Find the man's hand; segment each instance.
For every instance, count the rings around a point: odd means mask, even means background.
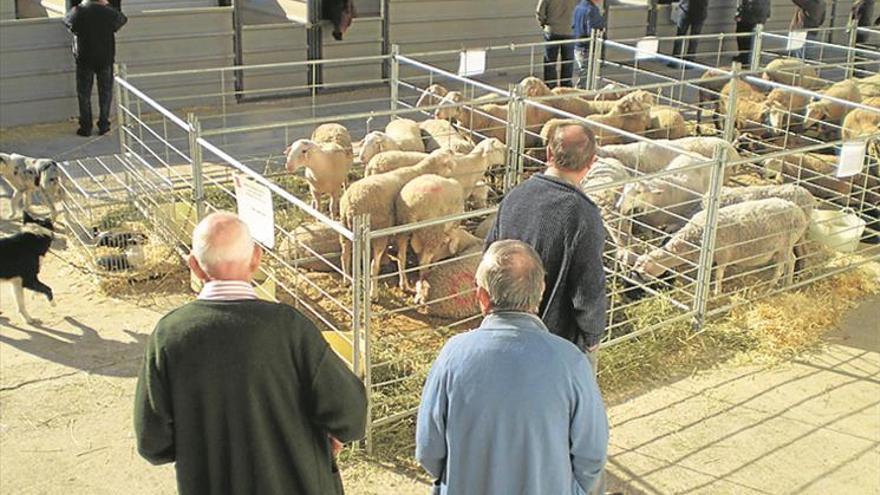
[[[328,434],[328,437],[330,441],[331,448],[331,452],[334,458],[340,453],[344,446],[344,444],[334,437]]]

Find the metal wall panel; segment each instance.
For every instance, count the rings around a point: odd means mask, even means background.
[[[242,34],[243,48],[243,57],[246,65],[253,65],[303,61],[307,59],[306,28],[304,24],[291,23],[244,26]],[[248,70],[243,73],[245,94],[265,94],[266,90],[306,85],[307,81],[306,66],[292,68],[288,67],[270,69]]]
[[[16,18],[15,7],[15,0],[0,0],[0,21],[5,20],[11,20]]]
[[[377,17],[363,17],[354,19],[352,26],[347,30],[342,41],[335,41],[332,36],[332,29],[328,23],[323,23],[321,31],[322,49],[322,60],[382,55],[382,19]],[[382,76],[381,69],[381,62],[377,60],[369,60],[362,63],[323,64],[323,84],[332,85],[351,82],[355,83],[380,80]]]
[[[61,121],[76,117],[76,106],[73,58],[71,52],[71,36],[58,18],[0,21],[0,126]],[[227,7],[179,9],[129,15],[129,21],[117,37],[117,61],[126,64],[129,73],[178,70],[232,65],[232,9]],[[194,99],[175,101],[172,106],[199,104],[195,97],[219,89],[218,74],[204,74],[168,81],[160,77],[136,82],[147,93],[161,100],[163,94],[192,95]]]

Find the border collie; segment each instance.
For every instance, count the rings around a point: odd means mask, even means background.
[[[25,224],[21,232],[0,239],[0,282],[10,282],[20,317],[29,324],[33,321],[26,310],[24,302],[24,289],[43,293],[53,305],[53,292],[51,288],[38,280],[41,258],[48,252],[54,237],[54,233],[51,221],[34,218],[25,212],[24,217]]]

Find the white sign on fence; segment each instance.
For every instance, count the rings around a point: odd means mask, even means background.
[[[796,30],[789,32],[787,41],[786,50],[791,51],[799,49],[805,45],[807,38],[807,30]]]
[[[274,247],[274,214],[271,191],[266,187],[243,175],[235,175],[234,181],[238,216],[248,225],[252,237],[261,244],[270,249]]]
[[[635,60],[642,60],[654,58],[659,50],[659,39],[655,36],[647,36],[637,41],[636,45]]]
[[[843,143],[840,153],[838,166],[836,176],[840,178],[852,176],[861,173],[864,164],[866,155],[867,141],[852,141]]]
[[[458,71],[458,75],[463,76],[471,76],[483,74],[485,72],[486,64],[486,51],[481,49],[467,49],[460,53],[460,62]]]

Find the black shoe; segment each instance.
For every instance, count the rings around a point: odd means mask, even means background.
[[[109,125],[105,127],[99,127],[98,130],[98,134],[103,136],[109,132],[110,132],[111,128]]]
[[[81,127],[77,129],[76,133],[78,136],[87,137],[91,135],[91,129],[85,129]]]

